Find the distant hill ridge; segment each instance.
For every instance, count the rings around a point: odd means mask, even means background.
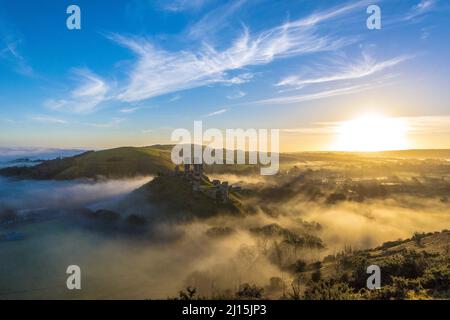
[[[160,171],[168,170],[173,166],[170,157],[169,149],[162,146],[153,146],[149,147],[123,147],[112,149],[97,151],[89,151],[76,156],[46,161],[34,167],[17,167],[7,168],[0,170],[0,174],[7,176],[14,176],[22,178],[67,180],[79,178],[95,178],[99,177],[118,178],[138,176],[155,174]]]
[[[85,178],[120,178],[150,175],[155,175],[159,172],[167,172],[172,170],[174,166],[170,155],[173,145],[154,145],[143,147],[125,147],[96,151],[88,151],[78,155],[46,161],[33,167],[12,167],[0,169],[0,175],[26,179],[43,179],[66,180]],[[433,159],[437,158],[450,159],[450,149],[442,150],[417,150],[389,151],[369,153],[335,152],[308,152],[286,153],[280,154],[280,164],[298,163],[304,161],[314,161],[341,160],[361,158],[386,157]],[[259,165],[212,165],[205,168],[206,172],[243,174],[254,173],[259,173]]]

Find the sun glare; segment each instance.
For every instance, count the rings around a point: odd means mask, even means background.
[[[334,145],[334,150],[341,151],[360,151],[365,152],[406,149],[408,148],[408,144],[406,136],[407,128],[405,121],[397,118],[391,118],[380,115],[370,114],[359,118],[339,123],[337,130],[337,134],[336,141]]]

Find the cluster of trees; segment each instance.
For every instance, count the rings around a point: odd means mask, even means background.
[[[321,261],[310,263],[300,259],[290,264],[282,264],[274,258],[273,263],[278,265],[280,269],[294,276],[290,286],[284,281],[293,277],[281,278],[273,277],[268,285],[264,287],[246,283],[242,285],[235,291],[228,290],[214,296],[215,299],[260,299],[269,298],[323,300],[386,299],[450,299],[450,254],[449,245],[445,245],[449,231],[445,230],[440,233],[415,233],[411,239],[386,243],[376,249],[361,251],[355,251],[349,248],[339,254],[326,257]],[[374,264],[378,265],[381,270],[381,289],[371,290],[367,289],[367,267]],[[285,233],[280,226],[268,225],[257,230],[267,235]],[[190,296],[185,292],[180,297]],[[276,254],[276,250],[271,253]]]
[[[438,254],[405,250],[400,253],[392,256],[379,262],[382,273],[382,288],[377,290],[370,290],[366,288],[367,274],[367,266],[374,263],[364,251],[353,256],[344,256],[336,260],[343,268],[350,271],[339,274],[339,276],[326,279],[321,279],[313,273],[301,298],[318,300],[325,299],[341,300],[354,299],[411,299],[450,298],[450,258]]]
[[[308,232],[320,230],[321,226],[319,224],[315,225],[308,225],[305,231],[298,230],[293,231],[274,223],[250,229],[249,231],[258,238],[258,251],[266,257],[274,264],[284,271],[293,272],[293,270],[299,270],[304,262],[298,258],[307,252],[311,255],[318,255],[319,251],[325,249],[322,239]]]
[[[264,288],[254,285],[246,283],[240,285],[238,289],[234,292],[227,290],[211,298],[218,299],[229,300],[235,299],[240,300],[253,300],[262,299],[264,294]],[[203,300],[208,299],[211,297],[204,297],[199,295],[197,289],[189,286],[179,292],[178,297],[170,298],[176,300]]]

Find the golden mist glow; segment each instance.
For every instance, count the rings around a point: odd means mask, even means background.
[[[361,151],[365,152],[376,151],[391,150],[408,149],[408,142],[406,136],[407,130],[407,126],[405,121],[401,119],[385,117],[381,115],[371,114],[359,118],[339,123],[337,130],[337,134],[336,141],[334,145],[334,149],[340,151]]]

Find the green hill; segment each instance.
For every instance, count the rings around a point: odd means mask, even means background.
[[[98,151],[91,151],[72,157],[63,158],[47,161],[33,167],[11,168],[7,168],[0,170],[0,175],[12,176],[16,176],[20,178],[65,180],[80,178],[95,178],[100,177],[117,178],[157,174],[158,172],[171,170],[173,165],[170,159],[170,149],[166,146],[156,146],[147,147],[124,147],[113,149]]]
[[[245,210],[241,204],[238,197],[234,194],[230,193],[228,203],[222,203],[211,198],[201,192],[194,192],[191,185],[183,177],[167,175],[155,177],[153,180],[132,192],[128,197],[123,200],[119,207],[128,208],[131,206],[139,208],[145,208],[149,205],[156,207],[158,212],[164,212],[164,217],[157,215],[158,219],[173,218],[188,220],[192,218],[208,218],[219,214],[236,215],[242,214]],[[208,183],[205,180],[203,184]]]
[[[66,180],[85,178],[97,178],[101,177],[112,178],[120,178],[133,177],[147,175],[155,175],[161,172],[167,172],[173,170],[174,165],[171,160],[171,151],[174,145],[154,145],[145,147],[123,147],[112,149],[97,151],[89,151],[76,156],[56,159],[47,161],[32,167],[12,167],[0,169],[0,175],[9,176],[25,179],[43,179]],[[255,165],[212,165],[205,168],[208,173],[234,173],[238,174],[259,173],[259,166]]]
[[[66,180],[84,178],[97,178],[101,177],[112,178],[121,178],[148,175],[155,175],[160,172],[165,172],[173,170],[173,164],[171,160],[171,152],[173,145],[154,145],[145,147],[126,147],[97,151],[90,151],[76,156],[45,161],[38,165],[30,167],[12,167],[0,169],[0,175],[9,176],[25,179],[45,179]],[[348,163],[369,165],[378,159],[387,158],[450,159],[450,150],[407,150],[403,151],[392,151],[373,153],[327,152],[315,152],[283,153],[279,155],[280,173],[290,169],[295,165],[316,162]],[[205,173],[260,174],[260,165],[246,165],[240,164],[226,165],[218,164],[205,167]],[[249,157],[248,151],[245,158]]]

